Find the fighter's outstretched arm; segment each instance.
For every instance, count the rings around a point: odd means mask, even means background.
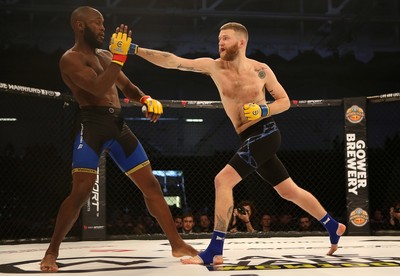
[[[136,56],[137,55],[158,66],[169,69],[176,69],[184,71],[189,71],[207,74],[210,74],[213,64],[215,61],[211,58],[205,58],[189,59],[180,57],[168,52],[138,47],[136,52]]]

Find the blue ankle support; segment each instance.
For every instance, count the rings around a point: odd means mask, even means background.
[[[222,256],[223,252],[223,247],[226,234],[226,233],[214,230],[210,243],[206,250],[202,251],[198,256],[202,259],[204,264],[206,265],[208,264],[212,264],[214,256]]]
[[[338,223],[335,219],[334,219],[327,213],[320,221],[324,226],[328,232],[330,237],[330,240],[331,244],[338,244],[340,237],[336,232],[337,232],[339,224]]]

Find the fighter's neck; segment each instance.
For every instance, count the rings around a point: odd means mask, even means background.
[[[245,56],[243,57],[237,57],[236,59],[229,61],[223,61],[225,67],[230,69],[232,70],[239,71],[247,67],[248,65],[248,60]]]

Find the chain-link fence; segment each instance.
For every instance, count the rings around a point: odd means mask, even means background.
[[[373,231],[382,230],[387,230],[392,228],[386,224],[390,218],[389,214],[391,209],[396,203],[400,203],[400,102],[369,103],[368,107],[367,119],[369,154],[369,164],[370,198],[370,203],[371,225]]]
[[[45,239],[51,236],[59,206],[71,189],[71,179],[72,127],[77,108],[75,104],[58,100],[7,93],[0,93],[0,151],[0,240]],[[229,120],[222,109],[198,108],[165,108],[165,113],[159,122],[152,124],[143,118],[139,106],[123,107],[124,118],[145,148],[174,215],[190,212],[196,215],[206,213],[212,220],[214,209],[214,177],[227,163],[238,147],[239,141]],[[346,195],[343,106],[295,108],[274,117],[282,134],[282,146],[278,155],[286,166],[292,178],[302,187],[314,194],[328,211],[341,221],[346,223]],[[380,103],[368,103],[367,112],[369,156],[369,178],[371,215],[376,210],[380,210],[386,220],[393,202],[400,200],[398,185],[400,170],[400,101]],[[159,232],[156,222],[148,215],[141,193],[113,162],[107,158],[106,182],[107,230],[108,237]],[[280,198],[272,187],[264,183],[255,173],[240,183],[234,190],[235,203],[249,199],[254,205],[256,210],[252,220],[256,230],[263,214],[267,213],[277,221],[281,215],[291,215],[294,231],[297,227],[297,220],[303,213],[298,207]],[[80,219],[67,236],[80,238],[81,234]],[[384,224],[379,227],[373,227],[374,231],[384,229]]]

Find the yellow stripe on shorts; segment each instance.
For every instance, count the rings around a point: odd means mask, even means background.
[[[97,170],[96,169],[84,168],[75,168],[72,170],[72,174],[78,172],[86,173],[97,174]]]
[[[146,161],[136,166],[125,173],[127,175],[129,175],[138,170],[150,164],[150,162],[151,161],[147,160]]]

